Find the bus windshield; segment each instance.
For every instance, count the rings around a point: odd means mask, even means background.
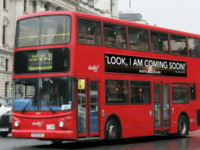
[[[31,78],[27,79],[18,79],[14,80],[15,92],[14,96],[15,94],[14,100],[15,98],[14,105],[14,110],[19,111],[32,111],[45,110],[45,111],[49,110],[53,111],[60,110],[68,110],[73,108],[74,104],[74,96],[73,92],[74,82],[73,78],[68,76],[69,77],[49,78],[39,78],[35,79]]]
[[[69,16],[63,15],[57,15],[53,16],[47,16],[37,17],[26,19],[25,19],[18,21],[16,31],[16,47],[36,46],[40,45],[59,44],[64,44],[69,43],[70,39],[71,22],[71,18]]]

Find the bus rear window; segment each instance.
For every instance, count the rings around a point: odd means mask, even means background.
[[[33,50],[23,51],[18,51],[15,53],[14,64],[14,70],[15,74],[25,74],[29,73],[30,74],[41,73],[60,72],[67,72],[69,69],[69,61],[70,57],[69,56],[70,54],[69,49],[65,48],[56,48],[54,49]]]
[[[70,39],[71,21],[70,17],[68,16],[60,15],[58,16],[46,16],[31,18],[18,21],[17,25],[16,38],[16,46],[19,47],[34,46],[39,45],[58,44],[64,44],[69,43]]]

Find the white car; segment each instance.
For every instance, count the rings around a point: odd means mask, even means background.
[[[8,105],[5,100],[1,99],[0,100],[0,136],[2,137],[6,137],[10,132],[11,134],[12,126],[12,106]]]

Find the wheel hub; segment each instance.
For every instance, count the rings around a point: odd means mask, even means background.
[[[116,133],[114,125],[110,125],[109,130],[109,137],[112,139],[114,139],[116,135]]]
[[[179,124],[180,133],[184,134],[186,130],[186,122],[182,119]]]

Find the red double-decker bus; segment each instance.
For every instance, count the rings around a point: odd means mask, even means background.
[[[198,66],[200,62],[200,36],[198,35],[120,20],[91,15],[77,12],[65,11],[59,11],[55,12],[45,12],[26,15],[19,18],[17,22],[14,52],[13,89],[14,104],[13,109],[13,125],[12,136],[15,138],[30,138],[50,140],[54,142],[61,142],[65,140],[108,139],[113,139],[146,136],[165,134],[177,134],[180,136],[186,136],[188,132],[200,129],[200,93],[196,92],[200,89],[200,70]]]

